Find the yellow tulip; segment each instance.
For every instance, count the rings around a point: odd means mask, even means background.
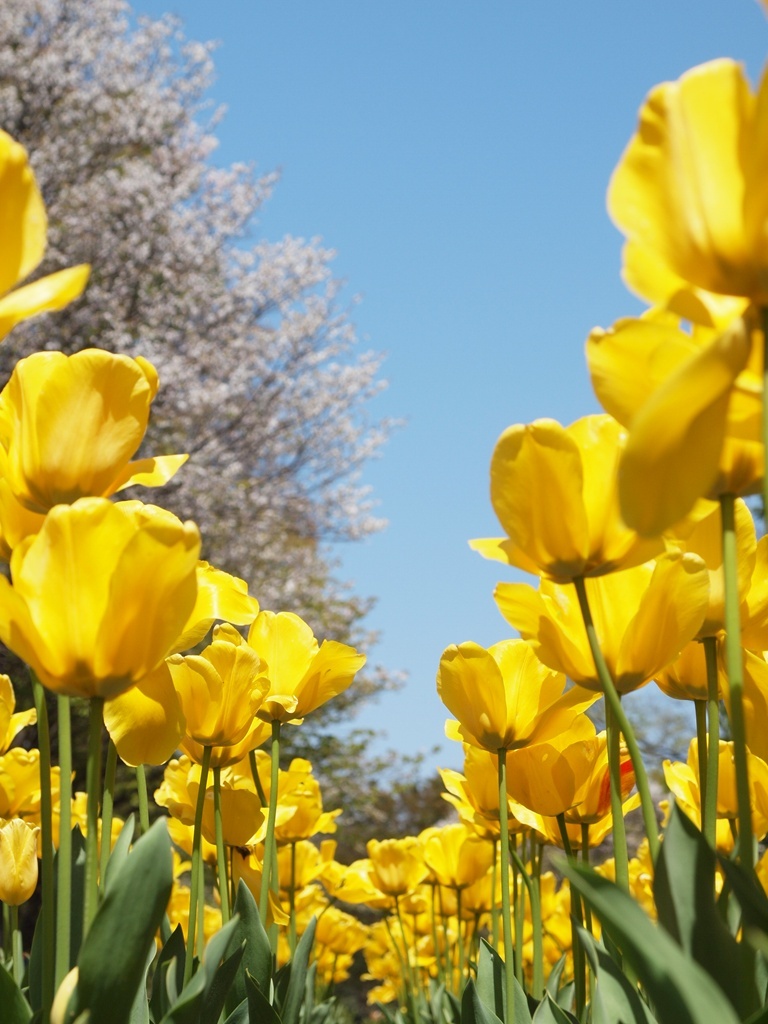
[[[130,462],[139,447],[146,431],[151,403],[158,390],[158,376],[153,366],[145,359],[116,355],[96,349],[87,349],[70,356],[54,351],[36,353],[18,362],[9,381],[0,395],[0,467],[14,497],[30,511],[43,513],[57,504],[70,504],[82,496],[108,496],[131,485],[155,486],[166,483],[186,460],[186,455],[162,456]]]
[[[710,306],[710,295],[740,297],[760,305],[768,304],[768,79],[764,74],[755,96],[740,64],[722,58],[692,69],[675,82],[662,83],[651,91],[640,113],[639,127],[614,173],[608,193],[608,207],[615,222],[628,238],[623,259],[626,282],[655,304],[673,305],[686,320],[703,317]]]
[[[319,646],[309,626],[293,613],[262,611],[251,625],[248,636],[248,645],[256,651],[264,665],[264,673],[269,682],[269,689],[257,715],[265,722],[299,722],[309,713],[349,687],[355,675],[364,665],[366,658],[349,645],[326,640]]]
[[[662,542],[643,540],[620,519],[616,486],[616,471],[626,434],[611,416],[588,416],[565,428],[552,419],[509,427],[498,441],[491,461],[491,501],[507,538],[473,540],[469,544],[481,554],[532,573],[563,581],[582,576],[596,576],[641,563],[663,550]]]
[[[57,692],[82,697],[112,697],[134,685],[162,662],[194,606],[196,590],[195,568],[201,543],[196,525],[182,522],[162,509],[133,502],[113,504],[105,498],[83,498],[72,505],[59,505],[48,514],[39,534],[24,541],[14,552],[11,561],[12,584],[0,576],[0,639],[31,666],[45,686]]]
[[[428,869],[423,857],[422,846],[414,836],[401,839],[370,840],[367,844],[367,850],[369,863],[368,878],[380,893],[392,897],[401,897],[413,891],[427,875]]]
[[[472,642],[450,646],[442,655],[437,676],[438,694],[445,705],[458,720],[458,724],[449,723],[446,730],[451,738],[457,738],[495,753],[546,741],[564,732],[579,730],[579,713],[597,699],[577,687],[567,690],[564,674],[546,667],[536,656],[531,645],[522,640],[507,640],[494,645],[487,650]]]
[[[454,889],[463,889],[473,884],[486,874],[493,862],[494,845],[460,822],[439,828],[431,828],[424,831],[419,837],[422,847],[424,861],[440,884]]]
[[[249,647],[241,643],[235,627],[225,624],[214,629],[213,640],[199,655],[173,655],[167,662],[185,721],[185,732],[195,742],[203,746],[235,744],[242,740],[248,730],[268,688],[267,680],[260,676],[262,668],[258,655]]]
[[[664,761],[663,765],[666,784],[683,810],[699,826],[701,817],[700,806],[698,742],[694,738],[689,745],[687,763]],[[768,762],[748,751],[750,799],[754,834],[760,839],[768,832]],[[733,743],[721,740],[719,744],[717,802],[717,817],[736,821],[738,816]]]
[[[618,693],[626,693],[640,687],[676,659],[684,647],[699,631],[708,607],[709,578],[705,565],[697,555],[670,552],[657,560],[616,574],[585,581],[599,643]],[[584,627],[575,588],[541,580],[538,591],[526,584],[499,584],[494,594],[503,616],[531,642],[538,657],[552,669],[563,672],[576,684],[600,692],[600,685]]]
[[[698,498],[717,499],[723,493],[748,494],[758,489],[763,477],[764,461],[761,438],[762,394],[760,359],[762,336],[741,319],[721,333],[698,328],[689,336],[669,317],[620,322],[610,332],[594,331],[587,343],[587,357],[595,390],[602,405],[630,431],[619,465],[619,495],[622,514],[627,522],[645,536],[657,536],[690,512]]]
[[[47,219],[44,205],[24,148],[5,132],[0,131],[0,234],[3,243],[0,249],[0,341],[18,323],[39,313],[62,308],[81,294],[87,282],[89,271],[88,265],[75,266],[44,277],[12,291],[15,285],[28,277],[41,262],[46,246]]]
[[[0,821],[0,900],[10,906],[17,906],[27,901],[35,891],[38,879],[37,836],[41,829],[31,826],[19,817],[6,821]]]
[[[448,769],[439,769],[446,792],[442,794],[443,798],[455,807],[461,821],[469,825],[486,838],[498,838],[500,833],[498,757],[490,752],[471,744],[464,744],[464,774]],[[510,817],[509,824],[512,832],[518,831],[521,827]]]
[[[180,746],[184,736],[185,719],[167,663],[164,662],[128,690],[104,702],[104,723],[121,759],[130,766],[164,764]]]

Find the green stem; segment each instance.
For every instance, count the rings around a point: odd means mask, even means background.
[[[745,722],[743,704],[743,671],[740,635],[740,615],[738,585],[738,572],[735,521],[735,496],[731,494],[720,495],[723,542],[723,563],[725,618],[725,647],[728,682],[730,693],[730,720],[733,742],[738,814],[738,859],[748,870],[754,867],[752,822]]]
[[[10,904],[3,903],[3,951],[5,962],[11,960],[13,953],[11,916],[10,911]]]
[[[525,986],[523,971],[522,952],[524,946],[525,902],[517,865],[522,858],[517,857],[518,836],[514,835],[510,837],[511,869],[512,879],[511,910],[514,921],[514,975],[521,987]],[[524,837],[520,836],[521,851],[524,847]]]
[[[629,859],[622,799],[621,774],[621,732],[611,711],[610,705],[606,704],[605,708],[610,785],[610,796],[614,850],[615,880],[617,885],[628,893],[629,889]]]
[[[291,849],[290,860],[289,906],[289,946],[292,957],[295,951],[297,940],[296,915],[295,906],[295,884],[296,862],[296,842],[290,844]]]
[[[267,829],[264,844],[264,858],[259,909],[262,922],[266,922],[269,904],[268,897],[272,879],[273,869],[274,838],[278,797],[279,771],[280,722],[273,719],[272,726],[271,763],[271,777]]]
[[[493,948],[497,950],[499,942],[499,908],[496,899],[497,883],[499,867],[498,842],[494,837],[493,844],[492,875],[492,937]]]
[[[98,839],[99,813],[101,781],[103,707],[103,698],[93,697],[90,701],[88,746],[86,778],[87,782],[87,823],[84,898],[84,939],[97,912],[99,892],[98,863],[99,848]]]
[[[145,765],[138,765],[135,770],[139,815],[139,834],[143,836],[149,829],[149,816],[148,793],[146,770]]]
[[[581,823],[581,861],[588,866],[590,862],[589,848],[589,824]],[[586,901],[583,905],[584,914],[585,928],[593,935],[593,931],[591,909]]]
[[[705,700],[695,699],[694,704],[695,710],[697,745],[698,754],[701,822],[701,831],[706,834],[704,816],[707,803],[706,797],[707,789],[708,763],[709,754],[707,738],[707,708]]]
[[[445,974],[443,960],[439,945],[437,925],[437,912],[436,908],[437,884],[434,882],[430,883],[431,895],[431,926],[433,946],[434,947],[437,972],[437,979],[439,984],[444,984]]]
[[[249,762],[253,779],[257,794],[263,807],[267,805],[268,801],[259,776],[255,750],[249,751]]]
[[[534,998],[540,1000],[543,993],[543,936],[540,897],[540,891],[534,880],[529,874],[524,863],[516,851],[512,848],[511,853],[512,860],[527,891],[531,904],[531,914],[533,937],[533,977],[532,994]]]
[[[502,923],[504,944],[505,982],[506,1000],[504,1024],[511,1024],[515,1019],[514,1002],[515,998],[514,954],[512,937],[509,874],[510,851],[508,814],[506,750],[502,747],[498,752],[498,770],[501,853],[500,862],[502,897]]]
[[[571,884],[570,888],[572,907],[571,921],[572,925],[572,953],[574,965],[575,1015],[579,1020],[583,1019],[584,1010],[586,1003],[586,965],[584,952],[579,939],[576,925],[584,926],[583,905],[579,894]],[[557,814],[557,820],[564,849],[569,862],[575,864],[575,859],[568,834],[564,813]]]
[[[18,906],[12,906],[10,915],[11,919],[13,956],[13,978],[20,990],[22,986],[24,974],[24,964],[22,934],[19,925],[19,917]]]
[[[114,796],[114,790],[117,754],[115,745],[110,738],[108,745],[104,777],[104,784],[102,804],[101,844],[100,861],[100,876],[103,884],[106,877],[107,864],[111,853],[111,842]]]
[[[196,806],[193,835],[192,858],[190,878],[190,898],[187,945],[184,975],[184,985],[191,979],[196,946],[196,935],[198,902],[204,900],[204,895],[201,891],[200,879],[202,862],[201,845],[202,821],[212,748],[205,746],[204,748]]]
[[[462,925],[461,888],[457,887],[455,889],[457,908],[457,924],[458,946],[459,961],[458,966],[458,994],[461,995],[465,981],[464,975],[465,967],[465,948],[464,935],[462,929]]]
[[[622,733],[630,755],[634,771],[636,785],[641,802],[642,813],[652,861],[655,865],[659,850],[658,823],[645,768],[636,738],[625,713],[601,650],[590,611],[584,577],[576,577],[574,581],[588,639],[600,684],[611,712]]]
[[[226,925],[230,919],[229,890],[229,884],[226,853],[223,834],[223,827],[221,805],[220,767],[216,765],[213,769],[214,815],[217,857],[218,884],[221,902],[222,926]]]
[[[717,808],[718,774],[719,768],[720,711],[717,656],[717,641],[715,637],[708,637],[703,640],[706,664],[708,697],[707,701],[708,723],[706,794],[706,802],[703,808],[703,833],[713,850],[716,846]]]
[[[72,755],[70,697],[59,694],[57,698],[59,762],[60,770],[59,792],[60,796],[59,845],[57,861],[56,951],[55,958],[55,988],[59,986],[71,967],[71,935],[70,931],[72,894],[71,889],[72,837],[71,814],[72,779]]]
[[[37,715],[41,797],[41,836],[42,858],[41,881],[42,904],[41,908],[42,948],[42,1021],[47,1024],[55,990],[55,926],[54,881],[51,774],[50,733],[45,690],[34,674],[30,671]]]

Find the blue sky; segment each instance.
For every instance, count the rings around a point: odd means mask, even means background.
[[[156,16],[168,10],[182,18],[188,38],[220,40],[212,99],[227,106],[216,163],[253,162],[262,172],[280,168],[283,176],[256,229],[261,237],[318,236],[338,253],[335,273],[347,281],[346,298],[361,296],[353,314],[363,347],[388,352],[384,372],[390,384],[371,412],[408,421],[365,474],[389,523],[385,532],[340,551],[340,575],[379,600],[369,624],[383,634],[373,659],[409,673],[408,686],[365,710],[356,724],[386,730],[389,745],[409,752],[444,746],[427,764],[460,765],[460,752],[443,741],[444,710],[435,693],[435,670],[444,647],[470,639],[487,646],[510,633],[491,600],[494,583],[513,574],[469,551],[467,539],[500,533],[488,499],[488,464],[497,436],[510,424],[549,415],[565,423],[598,409],[586,373],[582,346],[590,329],[642,309],[620,280],[620,237],[604,212],[607,180],[634,128],[638,109],[649,88],[707,60],[725,55],[743,61],[754,81],[768,52],[768,22],[756,0],[587,0],[582,4],[536,0],[271,0],[136,0],[134,10]]]

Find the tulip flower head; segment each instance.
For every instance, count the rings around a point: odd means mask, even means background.
[[[491,501],[507,538],[473,540],[469,545],[481,554],[532,573],[564,582],[582,576],[597,576],[641,563],[663,550],[662,542],[642,540],[620,517],[616,487],[617,467],[626,435],[620,425],[608,415],[588,416],[567,427],[547,418],[508,428],[498,441],[491,461]]]
[[[624,254],[624,272],[628,285],[651,302],[671,306],[687,319],[706,320],[727,295],[765,306],[768,302],[768,76],[764,75],[755,95],[740,64],[721,58],[693,69],[674,82],[663,83],[651,91],[640,113],[639,127],[615,171],[609,188],[608,205],[612,218],[627,238]]]
[[[103,498],[83,498],[72,505],[59,505],[49,513],[40,532],[15,548],[11,563],[12,583],[0,576],[0,639],[31,666],[45,686],[57,692],[82,697],[112,697],[134,685],[162,662],[191,612],[196,597],[196,567],[201,539],[194,523],[184,523],[162,509],[131,502],[114,504]]]
[[[247,643],[258,655],[264,665],[263,671],[270,685],[257,716],[265,722],[288,722],[299,723],[309,713],[349,687],[355,675],[364,666],[366,658],[349,645],[327,640],[319,645],[308,625],[294,613],[261,611],[249,630]]]
[[[457,725],[449,722],[446,730],[449,736],[495,753],[546,741],[564,732],[574,735],[580,728],[583,717],[579,714],[597,698],[578,687],[566,690],[566,678],[562,673],[547,667],[536,657],[532,646],[522,640],[507,640],[494,645],[487,650],[472,642],[450,646],[442,655],[437,676],[438,694],[445,705],[458,719]]]
[[[37,837],[41,829],[31,826],[19,817],[6,821],[0,820],[0,900],[10,906],[17,906],[27,901],[34,892],[38,881]]]
[[[70,356],[55,351],[38,352],[18,362],[9,381],[0,394],[0,469],[16,501],[32,512],[44,513],[57,504],[70,504],[84,496],[108,496],[131,485],[157,486],[168,481],[186,460],[186,455],[163,456],[130,461],[141,443],[147,427],[151,403],[158,390],[158,376],[153,366],[146,359],[117,355],[96,349],[87,349]]]

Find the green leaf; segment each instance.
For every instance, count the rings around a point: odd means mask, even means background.
[[[211,938],[206,947],[201,961],[196,972],[162,1019],[163,1024],[199,1024],[210,992],[213,988],[222,958],[226,953],[231,943],[237,924],[237,919],[233,918]],[[216,1018],[223,1008],[223,999]],[[226,996],[226,989],[222,995]]]
[[[560,982],[562,974],[567,958],[565,953],[558,961],[550,972],[546,985],[546,989],[555,1001],[559,1003],[558,997]]]
[[[715,901],[715,854],[701,833],[677,805],[673,804],[669,822],[665,831],[654,878],[654,897],[660,923],[689,957],[696,961],[721,987],[741,1017],[755,1010],[760,1003],[754,986],[745,985],[740,966],[740,952],[738,944],[720,916]]]
[[[250,974],[246,970],[245,979],[249,1012],[249,1024],[281,1024],[281,1019],[275,1008],[270,1004],[267,996],[263,994]]]
[[[32,1010],[10,973],[0,966],[0,1018],[4,1024],[28,1024],[32,1017]]]
[[[299,1015],[305,994],[305,984],[310,956],[312,949],[316,927],[316,919],[313,917],[298,943],[290,964],[290,977],[284,1000],[281,1006],[281,1017],[284,1024],[298,1024]]]
[[[262,924],[256,902],[251,892],[241,878],[233,911],[238,916],[238,923],[234,932],[233,943],[245,943],[242,968],[235,977],[227,999],[227,1006],[230,1011],[247,997],[245,982],[245,971],[248,971],[262,992],[269,998],[272,967],[272,955],[268,936]]]
[[[155,948],[153,944],[148,953],[145,968],[143,980],[136,994],[129,1018],[129,1024],[150,1024],[149,1004],[147,997],[147,975],[152,964],[155,958]]]
[[[153,979],[150,1007],[154,1021],[160,1021],[173,1003],[182,987],[185,961],[185,941],[182,927],[178,925],[160,952],[157,959]],[[166,976],[170,970],[173,974],[175,983],[172,987],[172,997],[169,996],[169,990]]]
[[[505,986],[504,963],[499,955],[484,938],[481,938],[478,959],[476,985],[477,994],[480,1000],[489,1011],[503,1021],[505,1016]]]
[[[109,890],[110,882],[119,872],[128,857],[135,830],[134,815],[130,814],[124,823],[110,855],[106,869],[104,887],[105,892]]]
[[[533,1024],[574,1024],[578,1024],[578,1019],[558,1005],[546,991],[544,997],[539,1004],[533,1016]]]
[[[655,1008],[658,1021],[663,1024],[738,1024],[738,1018],[730,1002],[717,984],[694,962],[690,959],[664,930],[655,926],[636,903],[615,884],[582,865],[560,862],[559,867],[577,891],[588,900],[595,913],[620,949],[624,957],[644,985]]]
[[[88,1009],[94,1021],[108,1021],[112,1024],[127,1024],[134,1000],[143,980],[147,955],[163,917],[171,891],[173,881],[171,847],[165,822],[160,818],[138,841],[115,877],[96,914],[80,954],[77,1005],[78,1013]]]
[[[244,956],[244,945],[220,964],[215,973],[205,997],[200,1017],[200,1024],[217,1024],[225,1005],[227,997]]]
[[[247,998],[239,1004],[234,1009],[225,1019],[224,1024],[249,1024],[249,1008]]]
[[[604,948],[598,944],[591,934],[582,928],[578,928],[578,935],[596,979],[592,1009],[592,1024],[614,1024],[618,1021],[625,1021],[629,1024],[656,1024],[655,1019],[639,995],[637,991]]]
[[[506,998],[505,966],[502,958],[485,939],[481,939],[481,945],[478,958],[476,989],[478,997],[487,1009],[501,1020],[505,1020]],[[530,1024],[531,1018],[529,1010],[528,997],[515,978],[514,981],[515,994],[514,1007],[514,1024]]]
[[[491,1009],[487,1007],[481,999],[474,982],[471,978],[465,987],[461,1004],[461,1024],[499,1024],[502,1019]]]

